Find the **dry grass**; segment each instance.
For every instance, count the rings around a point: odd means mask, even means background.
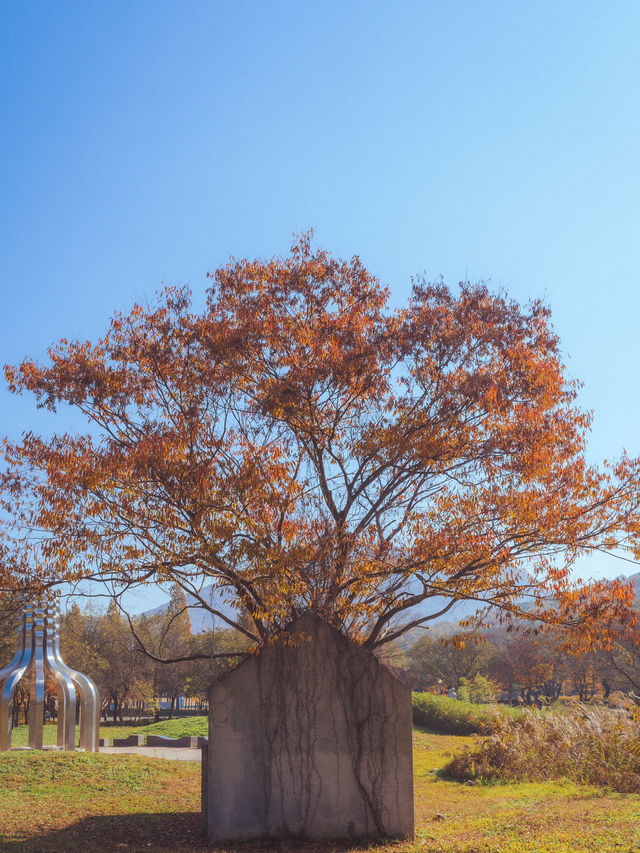
[[[640,793],[640,725],[623,710],[615,711],[604,708],[579,705],[567,715],[543,714],[528,710],[516,719],[502,718],[496,721],[494,732],[453,758],[443,769],[443,775],[458,780],[480,779],[519,780],[544,780],[566,778],[583,783],[607,786],[621,792]]]

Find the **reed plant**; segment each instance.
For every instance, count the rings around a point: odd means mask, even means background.
[[[454,756],[441,770],[443,777],[460,780],[502,780],[537,781],[566,778],[582,783],[606,786],[620,792],[640,793],[640,722],[625,710],[579,704],[569,713],[562,714],[525,710],[515,718],[502,715],[495,719],[493,733],[476,740],[475,745]]]

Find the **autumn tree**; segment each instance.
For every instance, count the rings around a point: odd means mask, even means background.
[[[251,640],[233,628],[215,628],[211,630],[193,635],[191,641],[191,656],[193,660],[189,661],[188,680],[186,687],[186,696],[198,699],[201,703],[208,700],[208,692],[211,684],[225,672],[234,667],[238,662],[238,652],[248,652],[251,647]]]
[[[620,546],[635,527],[638,509],[637,462],[624,457],[618,465],[595,469],[584,460],[590,418],[576,406],[577,385],[567,380],[548,308],[536,301],[524,307],[481,284],[462,283],[457,289],[416,279],[408,305],[391,310],[388,292],[356,257],[344,262],[312,247],[307,236],[297,241],[288,257],[269,261],[234,260],[211,275],[206,309],[195,314],[187,289],[166,288],[151,307],[138,305],[127,315],[116,315],[101,340],[58,342],[43,365],[30,360],[4,369],[11,391],[33,393],[38,404],[54,411],[67,404],[87,418],[87,432],[46,437],[30,433],[4,444],[5,467],[0,482],[4,531],[1,587],[44,590],[62,581],[107,580],[120,591],[147,583],[175,583],[255,643],[265,643],[299,613],[309,608],[370,649],[466,600],[524,620],[582,621],[587,633],[595,618],[620,618],[630,602],[631,591],[615,582],[575,589],[570,582],[570,565],[583,553]],[[203,598],[204,584],[214,584],[223,600],[243,606],[250,615],[249,627]]]
[[[640,698],[640,633],[637,623],[616,625],[609,629],[607,640],[604,644],[596,642],[586,647],[580,637],[575,637],[573,631],[563,638],[561,645],[567,676],[581,697],[588,698],[601,690],[605,699],[613,691],[621,691],[634,694]]]
[[[147,627],[147,631],[151,636],[151,644],[157,659],[164,660],[189,657],[192,650],[192,638],[191,625],[184,591],[175,583],[171,590],[170,602],[166,610],[156,616]],[[169,718],[173,716],[178,697],[186,693],[190,673],[188,660],[155,665],[155,694],[170,696],[170,709]],[[148,651],[150,643],[143,642],[140,646]],[[138,638],[142,636],[142,632],[137,631]]]
[[[477,673],[486,673],[489,657],[493,647],[479,638],[461,631],[455,643],[451,637],[445,636],[439,639],[426,636],[420,637],[410,648],[408,654],[408,675],[411,685],[416,689],[422,689],[440,684],[456,687],[465,679],[473,678]]]
[[[613,689],[633,693],[636,697],[640,697],[640,638],[636,635],[631,636],[627,635],[605,649],[601,649],[596,652],[596,658],[598,666],[598,674],[606,698]]]
[[[101,647],[107,640],[108,631],[103,631],[101,623],[105,614],[90,604],[83,608],[75,601],[62,617],[60,629],[60,638],[62,657],[71,667],[87,675],[94,681],[99,680],[102,671],[107,663],[101,651]]]
[[[16,650],[19,619],[18,613],[23,603],[19,596],[15,594],[4,599],[0,596],[0,669],[7,665],[12,658]]]
[[[128,701],[142,702],[152,696],[152,669],[144,666],[144,658],[132,633],[127,619],[123,617],[115,601],[111,601],[106,612],[98,621],[98,649],[102,662],[96,681],[101,696],[111,707],[113,722],[123,721],[123,704]]]
[[[546,641],[547,636],[537,637],[524,631],[515,633],[494,634],[492,638],[494,649],[488,661],[488,670],[492,678],[513,695],[516,688],[526,695],[530,695],[533,691],[539,691],[550,700],[556,699],[559,694],[562,682],[566,675],[564,664],[564,656],[561,651]]]
[[[19,612],[22,606],[27,603],[19,594],[13,593],[0,598],[0,669],[6,667],[13,658],[17,648],[17,640],[19,620]],[[29,686],[26,679],[22,679],[17,686],[13,701],[12,718],[14,726],[18,724],[22,714],[22,719],[27,723],[29,704]]]

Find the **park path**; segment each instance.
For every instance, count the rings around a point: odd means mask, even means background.
[[[201,761],[201,750],[197,748],[184,748],[153,746],[142,746],[120,747],[108,746],[110,747],[100,747],[99,754],[128,755],[134,755],[183,761]]]

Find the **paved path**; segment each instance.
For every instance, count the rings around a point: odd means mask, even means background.
[[[201,750],[197,748],[155,747],[144,746],[120,747],[108,746],[110,747],[100,747],[99,754],[130,755],[139,755],[147,757],[151,757],[169,759],[181,761],[201,761]]]

